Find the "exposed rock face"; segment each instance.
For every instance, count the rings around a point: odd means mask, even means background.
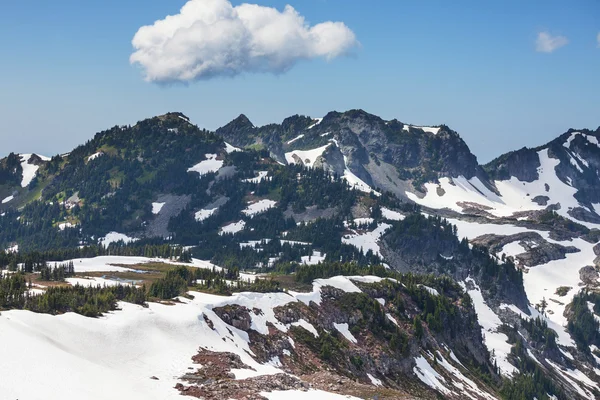
[[[285,162],[284,153],[297,149],[312,149],[332,143],[315,165],[339,175],[347,168],[366,183],[377,188],[383,188],[404,197],[404,191],[414,189],[408,182],[414,181],[414,187],[420,188],[421,184],[440,177],[463,176],[470,178],[477,176],[486,181],[486,174],[478,164],[476,158],[458,134],[446,126],[441,126],[437,133],[404,124],[396,120],[386,121],[360,110],[352,110],[344,113],[332,112],[326,115],[321,122],[305,117],[295,116],[287,119],[280,125],[273,124],[257,128],[243,115],[215,132],[237,147],[256,146],[266,148],[281,162]]]
[[[168,225],[171,218],[180,214],[183,209],[188,205],[191,200],[191,196],[187,195],[180,196],[171,194],[163,194],[158,197],[157,202],[161,203],[165,203],[159,214],[152,219],[145,230],[145,235],[148,237],[159,237],[166,238],[169,234]]]
[[[537,170],[541,164],[536,152],[526,148],[508,153],[497,158],[485,166],[486,170],[494,180],[507,180],[514,176],[521,181],[532,182],[539,178]]]
[[[216,308],[213,310],[223,321],[232,326],[243,331],[247,331],[250,330],[251,322],[250,311],[245,307],[240,306],[236,305],[230,305],[220,308]]]
[[[495,254],[501,253],[504,246],[517,241],[523,248],[523,252],[514,256],[518,265],[532,267],[544,264],[550,261],[566,258],[566,254],[580,252],[578,248],[571,246],[564,246],[546,241],[541,235],[535,232],[525,232],[517,234],[505,236],[489,234],[481,236],[471,241],[472,243],[482,245],[488,247],[491,252]]]
[[[446,274],[458,281],[463,281],[472,276],[485,293],[484,297],[489,306],[498,306],[502,303],[511,303],[523,310],[528,310],[528,301],[522,283],[506,277],[492,283],[489,278],[483,276],[483,268],[489,261],[486,255],[470,250],[467,244],[460,243],[453,234],[441,235],[435,234],[432,228],[435,222],[426,223],[424,216],[422,222],[404,220],[384,235],[380,243],[381,251],[389,266],[399,271],[426,274]],[[413,226],[420,226],[421,230],[417,232]]]

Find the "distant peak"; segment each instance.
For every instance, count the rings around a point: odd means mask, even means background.
[[[253,127],[254,127],[254,125],[245,114],[240,114],[237,118],[232,121],[232,123],[234,123],[237,125],[249,125]]]
[[[191,120],[186,115],[180,112],[170,112],[163,115],[157,117],[164,121],[164,120],[175,119],[181,119],[185,120],[189,122]]]

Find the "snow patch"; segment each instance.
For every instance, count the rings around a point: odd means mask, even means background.
[[[337,323],[333,323],[334,327],[349,341],[355,344],[358,343],[357,339],[355,338],[349,330],[349,327],[347,323],[343,323],[339,324]]]
[[[277,202],[272,200],[266,199],[261,200],[248,205],[248,207],[241,212],[244,214],[251,217],[255,216],[257,214],[267,211],[267,210],[276,206]]]
[[[160,202],[156,202],[152,203],[152,213],[156,215],[159,214],[162,209],[166,203],[165,202],[159,203]]]
[[[195,215],[195,219],[197,222],[201,222],[205,220],[214,214],[218,209],[219,208],[214,208],[212,209],[202,209],[196,212]]]
[[[109,246],[110,244],[122,241],[127,244],[139,240],[136,238],[132,238],[124,234],[123,234],[116,232],[109,232],[105,237],[100,239],[99,242],[102,246]]]
[[[234,223],[231,223],[223,227],[219,230],[219,235],[230,234],[235,234],[241,231],[245,228],[246,223],[242,220],[239,221]]]
[[[204,154],[207,159],[195,165],[187,170],[189,172],[197,172],[201,176],[210,173],[218,172],[222,167],[225,161],[221,160],[217,160],[217,154]]]

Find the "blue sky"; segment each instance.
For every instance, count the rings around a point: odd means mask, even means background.
[[[543,144],[571,127],[596,129],[600,124],[600,50],[597,36],[600,32],[600,2],[593,0],[569,1],[454,1],[345,0],[259,1],[255,3],[281,10],[289,3],[312,25],[326,21],[342,21],[355,34],[360,45],[347,57],[301,61],[285,73],[243,73],[235,77],[218,77],[187,84],[161,85],[145,81],[141,70],[128,62],[133,50],[131,40],[140,27],[178,12],[185,0],[62,0],[57,2],[30,0],[2,2],[0,16],[0,120],[0,156],[13,152],[35,152],[46,155],[65,152],[91,138],[99,130],[171,111],[182,111],[201,127],[215,129],[244,112],[256,125],[277,122],[294,113],[320,117],[329,111],[360,108],[388,119],[397,118],[406,123],[435,125],[445,123],[459,132],[482,163],[509,150]],[[569,42],[551,53],[536,51],[536,39],[541,31]]]

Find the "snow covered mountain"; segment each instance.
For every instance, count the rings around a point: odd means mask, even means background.
[[[240,388],[272,400],[287,396],[334,396],[333,391],[361,398],[443,397],[448,398],[597,398],[600,394],[600,180],[600,130],[571,130],[542,147],[511,152],[482,167],[459,135],[448,127],[413,126],[355,110],[317,118],[293,116],[280,123],[257,128],[243,115],[213,133],[196,128],[182,113],[172,113],[98,133],[93,139],[63,156],[9,155],[0,164],[0,268],[23,269],[34,284],[26,293],[49,296],[52,286],[40,278],[45,262],[73,262],[76,275],[62,284],[155,285],[176,265],[199,271],[182,292],[171,292],[168,285],[152,291],[180,299],[165,306],[152,297],[148,308],[119,301],[120,310],[86,324],[87,317],[70,313],[53,317],[29,312],[26,299],[17,307],[8,299],[0,319],[0,340],[16,343],[28,336],[32,346],[57,361],[56,374],[63,375],[77,364],[81,393],[95,393],[93,375],[114,383],[114,397],[136,386],[129,397],[164,398],[177,395],[233,397]],[[37,396],[19,387],[35,360],[1,371],[17,384],[4,388],[11,397]],[[229,276],[216,289],[204,275],[216,271],[243,271],[237,279]],[[145,353],[145,348],[181,340],[175,349]],[[240,283],[263,293],[228,293]],[[2,359],[15,359],[17,347],[0,352]],[[55,340],[67,333],[74,338],[65,344]],[[97,342],[112,350],[100,353],[92,344]],[[264,274],[276,272],[276,285]],[[59,385],[56,393],[63,394],[67,387]],[[57,380],[49,373],[46,385]],[[247,286],[256,276],[260,284]]]

